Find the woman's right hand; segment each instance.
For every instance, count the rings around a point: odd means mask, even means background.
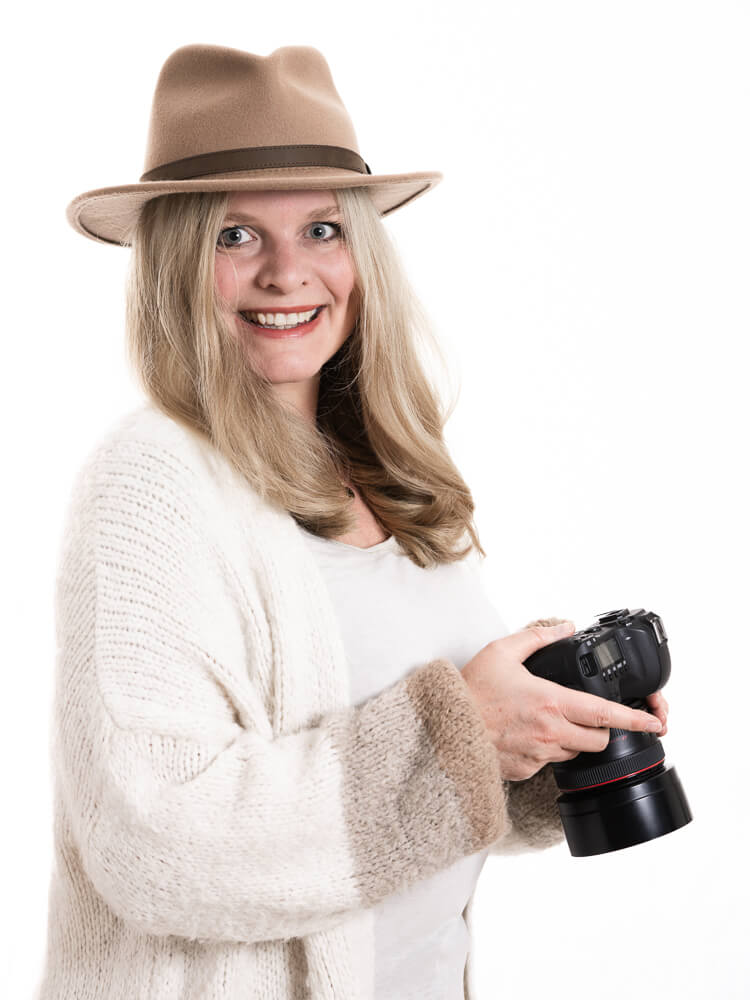
[[[550,626],[534,625],[491,642],[482,648],[460,671],[480,711],[489,735],[499,754],[501,773],[504,779],[517,781],[529,778],[549,762],[568,761],[581,752],[600,752],[608,745],[611,727],[634,731],[656,732],[661,729],[661,722],[655,716],[586,692],[578,691],[533,675],[522,663],[537,650],[575,632],[573,623]]]

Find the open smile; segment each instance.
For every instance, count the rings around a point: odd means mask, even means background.
[[[238,312],[244,324],[258,334],[273,339],[278,339],[301,336],[313,330],[317,324],[325,306],[319,306],[310,313],[301,315],[310,317],[299,322],[297,313],[286,314],[278,313],[270,313],[266,314],[249,311]],[[291,323],[284,323],[288,319],[294,321]]]

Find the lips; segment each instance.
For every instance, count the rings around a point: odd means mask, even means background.
[[[252,321],[242,312],[238,313],[244,327],[256,335],[272,339],[288,339],[301,338],[316,328],[325,307],[321,306],[310,320],[289,328],[264,326]]]
[[[277,315],[283,316],[287,315],[292,316],[302,315],[311,313],[306,320],[296,323],[291,326],[287,326],[286,329],[295,329],[315,320],[325,306],[321,306],[315,307],[311,307],[305,310],[301,309],[284,312],[280,310],[273,312],[269,311],[265,313],[261,310],[243,310],[239,313],[245,321],[251,325],[265,329],[279,330],[286,328],[275,322],[260,322],[258,317],[263,317],[263,320],[271,319],[275,320]]]
[[[313,303],[312,304],[300,305],[292,307],[286,307],[272,306],[253,308],[248,307],[242,310],[244,312],[268,313],[272,314],[279,313],[306,312],[319,308],[324,304]]]

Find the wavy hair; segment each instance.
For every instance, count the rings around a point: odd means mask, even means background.
[[[475,526],[473,497],[446,448],[442,431],[457,402],[457,391],[447,405],[419,352],[431,349],[445,376],[450,373],[444,356],[377,209],[364,189],[333,190],[342,217],[342,235],[354,266],[360,309],[353,330],[342,346],[321,368],[315,425],[283,401],[244,350],[222,307],[214,285],[215,250],[229,203],[229,192],[170,194],[146,201],[128,239],[132,248],[126,284],[126,329],[128,361],[147,396],[168,416],[206,437],[259,495],[289,512],[302,527],[317,535],[333,539],[356,527],[342,477],[350,478],[382,527],[395,536],[403,551],[421,568],[459,561],[474,548],[485,557]]]

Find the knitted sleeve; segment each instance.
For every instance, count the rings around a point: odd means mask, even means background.
[[[507,821],[499,838],[488,846],[490,854],[508,855],[549,848],[565,840],[562,823],[556,802],[561,792],[555,782],[551,764],[547,764],[529,778],[521,781],[503,781],[506,798]]]
[[[104,902],[126,923],[149,934],[247,942],[296,937],[334,926],[346,916],[495,842],[507,821],[497,756],[459,670],[448,659],[433,660],[361,705],[330,712],[305,728],[273,737],[260,694],[248,683],[239,700],[231,662],[247,641],[227,607],[222,584],[226,571],[206,535],[205,517],[192,503],[190,474],[170,453],[151,446],[148,477],[127,450],[112,448],[89,463],[74,492],[58,565],[56,615],[58,650],[54,723],[56,779],[72,836],[89,880]]]
[[[547,764],[529,778],[519,781],[503,781],[506,798],[507,820],[500,837],[488,847],[490,854],[516,854],[548,848],[564,841],[564,833],[557,803],[560,792],[555,782],[551,764]],[[535,625],[551,625],[562,623],[564,619],[553,617],[534,620],[523,627],[529,628]]]

